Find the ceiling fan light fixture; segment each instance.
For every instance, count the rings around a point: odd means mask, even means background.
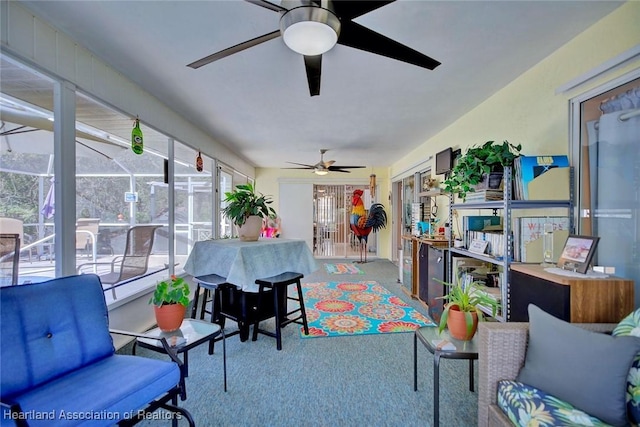
[[[328,174],[328,170],[324,169],[315,169],[314,172],[318,175],[323,176]]]
[[[340,21],[330,10],[314,6],[302,6],[287,11],[281,18],[280,23],[281,31],[285,44],[294,51],[300,54],[310,56],[320,55],[328,51],[336,45],[340,29]]]

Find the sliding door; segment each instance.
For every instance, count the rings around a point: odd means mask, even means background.
[[[580,157],[574,164],[579,165],[579,210],[580,214],[579,233],[601,237],[594,261],[595,265],[615,267],[615,275],[636,281],[636,306],[640,305],[640,186],[640,78],[636,77],[630,80],[615,82],[597,91],[588,94],[573,102],[574,135],[580,138],[578,143],[574,142],[574,152]]]

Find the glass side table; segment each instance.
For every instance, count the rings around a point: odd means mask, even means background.
[[[417,347],[418,339],[434,356],[433,382],[434,386],[433,395],[434,419],[434,427],[439,427],[439,366],[441,358],[452,359],[469,359],[469,387],[470,391],[474,392],[474,368],[473,361],[478,359],[478,346],[476,337],[469,341],[461,341],[450,337],[448,330],[439,333],[437,327],[421,327],[415,331],[414,338],[414,391],[418,391],[417,382]],[[440,348],[437,344],[443,340],[445,340],[452,344],[455,348],[450,349]]]
[[[157,327],[146,332],[145,334],[160,337],[164,337],[177,354],[183,353],[183,360],[182,373],[183,377],[188,377],[188,351],[196,347],[205,342],[209,342],[209,355],[213,354],[213,346],[215,338],[220,335],[222,336],[223,348],[223,361],[224,391],[227,392],[226,353],[226,345],[224,331],[220,325],[200,320],[190,319],[184,319],[179,329],[171,332],[163,332]],[[151,350],[167,354],[161,343],[161,342],[155,339],[143,338],[137,338],[134,343],[132,352],[135,356],[136,345]]]

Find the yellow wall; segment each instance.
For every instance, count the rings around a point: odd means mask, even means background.
[[[611,79],[640,66],[640,58],[607,75],[567,93],[555,94],[556,89],[633,47],[640,43],[640,2],[634,1],[625,4],[595,24],[449,126],[391,166],[391,176],[401,172],[421,158],[426,158],[449,146],[462,148],[490,140],[506,140],[523,146],[522,153],[528,155],[550,153],[567,154],[569,145],[569,102],[571,98]]]
[[[379,199],[389,208],[387,212],[391,213],[388,195],[391,190],[389,179],[413,166],[417,159],[424,159],[449,146],[462,148],[489,140],[508,140],[515,144],[522,144],[522,153],[528,155],[552,153],[567,154],[569,147],[569,99],[640,66],[640,57],[566,93],[555,94],[558,88],[632,48],[640,44],[640,1],[630,1],[617,9],[562,47],[436,135],[392,165],[388,172],[382,168],[376,170],[380,191]],[[257,185],[277,198],[278,188],[277,180],[282,177],[309,177],[308,173],[288,174],[293,171],[267,169],[257,169]],[[381,234],[381,256],[392,259],[391,227]],[[440,211],[441,215],[448,210],[443,207]],[[368,179],[368,169],[364,176]]]

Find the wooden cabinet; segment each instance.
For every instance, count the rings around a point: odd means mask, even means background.
[[[446,249],[432,246],[428,246],[428,264],[429,274],[427,282],[428,284],[428,298],[427,303],[429,308],[428,311],[434,321],[439,322],[443,310],[444,300],[440,299],[446,292],[445,286],[441,281],[446,281],[447,267],[447,260]]]
[[[511,264],[510,289],[511,321],[528,322],[528,303],[533,303],[545,311],[565,321],[583,323],[617,323],[628,314],[634,310],[634,281],[612,276],[605,278],[584,278],[559,275],[546,272],[542,266],[535,264]]]
[[[439,321],[443,308],[444,301],[438,298],[445,294],[445,286],[439,281],[445,281],[447,270],[447,248],[448,242],[440,240],[417,238],[418,248],[417,252],[418,266],[418,277],[417,281],[418,289],[418,298],[428,307],[428,311],[430,315],[435,321]]]
[[[418,246],[416,237],[409,235],[402,236],[403,242],[403,252],[402,269],[403,273],[402,278],[402,289],[413,298],[418,298]]]

